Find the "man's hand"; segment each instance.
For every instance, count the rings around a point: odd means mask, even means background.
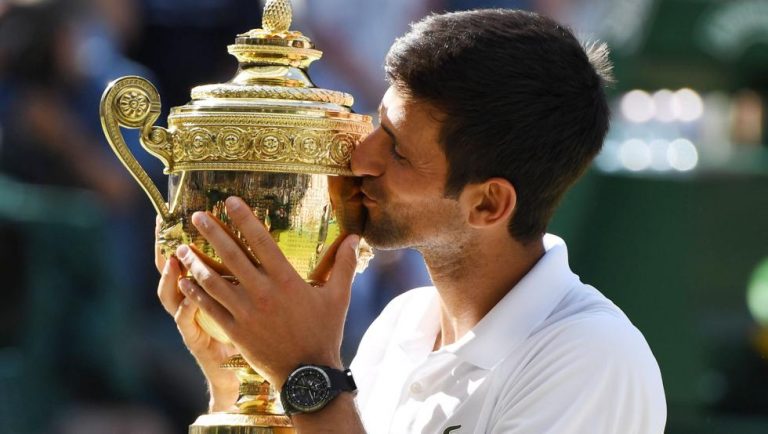
[[[225,411],[233,409],[239,393],[239,383],[234,372],[220,368],[221,364],[237,352],[232,345],[225,345],[212,338],[197,324],[195,317],[198,307],[194,301],[180,293],[176,285],[183,273],[177,259],[172,257],[166,261],[156,243],[155,259],[157,268],[161,273],[161,277],[158,287],[158,296],[164,308],[174,319],[184,342],[201,368],[208,382],[210,393],[209,411]],[[158,217],[156,228],[156,237],[161,223]]]
[[[241,199],[232,197],[226,201],[227,211],[232,222],[244,237],[260,264],[256,266],[233,239],[209,216],[201,212],[195,213],[192,218],[193,223],[214,248],[226,266],[238,280],[239,284],[230,283],[209,267],[187,245],[177,248],[177,256],[199,284],[183,278],[179,285],[181,291],[220,325],[241,352],[244,358],[279,390],[292,370],[302,363],[310,363],[342,368],[340,349],[345,317],[349,302],[351,284],[355,271],[359,236],[349,235],[338,247],[328,281],[322,286],[316,287],[306,283],[291,266],[266,229]]]

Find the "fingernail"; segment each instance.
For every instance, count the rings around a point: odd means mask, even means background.
[[[198,227],[203,227],[201,228],[208,229],[209,227],[209,218],[205,213],[199,212],[195,212],[192,217],[193,224]]]
[[[240,201],[237,197],[233,196],[229,197],[226,201],[226,206],[228,209],[233,211],[238,209],[240,206]]]
[[[182,302],[185,306],[189,305],[191,302],[191,300],[189,298],[185,297]]]
[[[191,283],[188,278],[183,278],[179,280],[178,284],[179,288],[183,294],[188,295],[191,290]],[[185,297],[185,301],[187,300]]]
[[[189,253],[189,246],[183,244],[177,248],[176,253],[177,257],[184,260]]]

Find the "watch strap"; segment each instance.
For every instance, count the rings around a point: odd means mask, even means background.
[[[353,377],[350,369],[340,370],[324,366],[320,366],[327,374],[331,382],[331,390],[342,392],[340,391],[354,392],[357,390],[357,386]]]

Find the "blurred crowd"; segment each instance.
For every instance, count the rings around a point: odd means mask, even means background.
[[[101,94],[110,81],[125,75],[140,75],[158,86],[163,104],[162,124],[170,107],[187,103],[192,86],[226,81],[233,76],[237,63],[225,50],[237,34],[260,26],[261,3],[251,0],[0,0],[0,252],[4,281],[0,311],[0,433],[181,433],[207,406],[203,379],[183,346],[174,325],[155,299],[157,275],[152,258],[154,212],[140,189],[110,150],[101,130],[98,113]],[[632,49],[633,40],[605,18],[609,8],[640,16],[650,13],[652,1],[621,2],[574,0],[294,0],[294,28],[308,35],[325,56],[309,70],[317,86],[353,93],[356,111],[373,114],[387,86],[381,64],[392,41],[407,30],[410,23],[430,13],[484,7],[505,7],[540,11],[578,27],[587,34],[614,35],[616,42]],[[430,283],[419,255],[413,251],[379,252],[370,269],[356,279],[342,353],[349,363],[365,328],[392,297],[408,289]],[[125,132],[129,146],[162,191],[166,181],[160,162],[142,150],[134,130]]]

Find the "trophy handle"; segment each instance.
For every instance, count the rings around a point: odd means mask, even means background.
[[[170,212],[165,199],[146,172],[138,162],[126,144],[119,127],[141,128],[140,141],[145,150],[162,161],[167,168],[171,168],[172,152],[168,129],[152,125],[160,115],[160,97],[155,87],[147,80],[137,76],[125,76],[110,83],[103,94],[100,105],[100,116],[102,127],[112,149],[122,163],[145,191],[157,212],[165,222],[169,220]]]

